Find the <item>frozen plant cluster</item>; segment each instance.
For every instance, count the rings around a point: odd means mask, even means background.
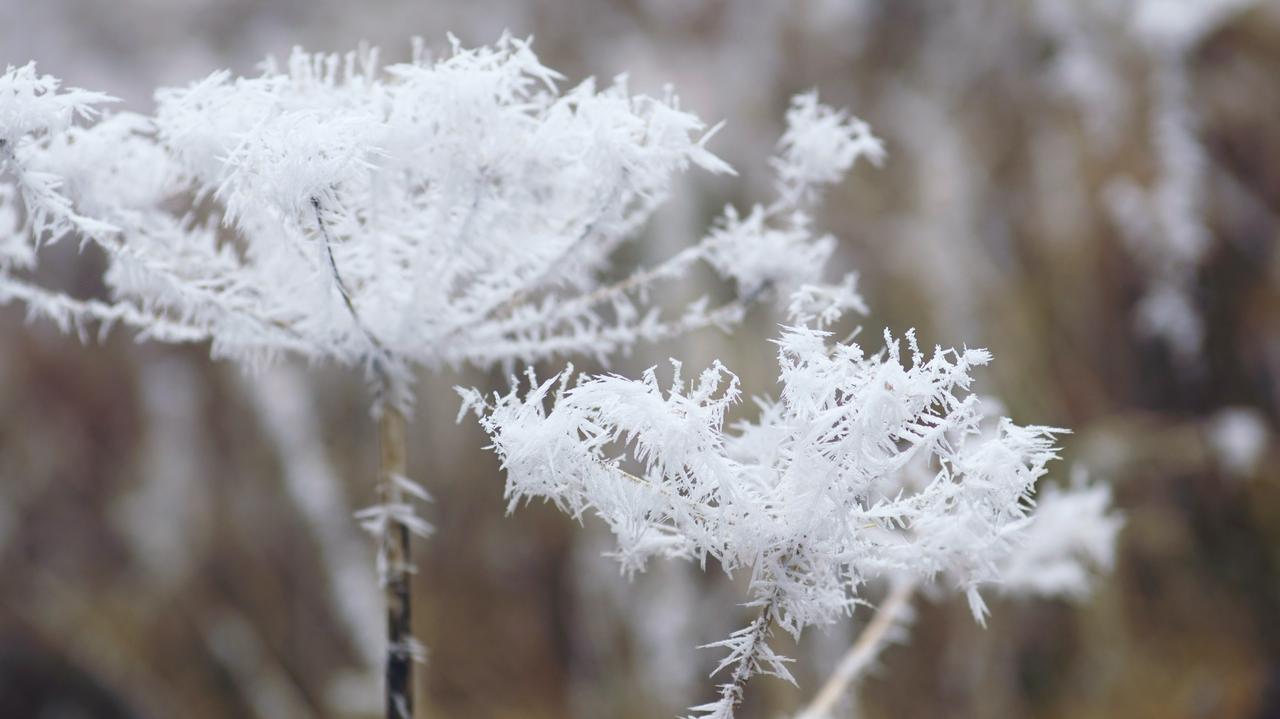
[[[704,147],[713,132],[674,98],[632,95],[623,76],[604,88],[590,80],[561,91],[559,74],[541,64],[526,42],[505,35],[494,46],[453,50],[435,61],[418,44],[412,62],[382,67],[375,49],[338,56],[295,51],[283,67],[268,59],[254,78],[219,72],[189,86],[157,90],[155,114],[98,114],[106,95],[67,89],[29,64],[0,75],[0,222],[0,299],[24,301],[30,311],[82,332],[92,322],[129,324],[153,339],[212,342],[214,354],[257,364],[285,353],[367,367],[405,393],[409,368],[506,363],[577,353],[602,357],[645,340],[738,320],[745,302],[770,288],[814,280],[831,250],[831,239],[812,236],[805,211],[819,186],[837,180],[859,156],[880,157],[880,145],[860,124],[801,95],[781,147],[779,200],[741,220],[730,210],[708,236],[657,266],[607,286],[601,282],[619,245],[636,237],[671,189],[674,175],[694,165],[718,174],[732,171]],[[109,302],[79,300],[42,288],[27,277],[41,244],[71,234],[106,251]],[[653,284],[677,277],[701,260],[743,285],[743,296],[713,309],[705,300],[668,317],[646,304]],[[832,134],[849,137],[818,164]],[[779,251],[795,260],[782,269],[767,266]]]
[[[756,619],[718,644],[728,651],[716,671],[732,670],[716,701],[693,709],[706,717],[731,718],[750,676],[763,673],[791,680],[788,661],[767,643],[775,627],[797,636],[808,626],[828,624],[854,612],[865,584],[878,580],[932,584],[962,592],[980,623],[988,612],[979,590],[985,586],[1032,594],[1080,594],[1088,587],[1089,569],[1109,566],[1119,519],[1109,514],[1109,493],[1097,486],[1050,492],[1038,518],[1033,499],[1036,483],[1056,456],[1054,427],[1022,426],[987,411],[991,404],[972,392],[973,372],[991,359],[983,349],[921,351],[912,333],[897,341],[886,332],[884,349],[870,354],[854,342],[832,342],[831,333],[798,321],[777,337],[780,397],[757,400],[758,418],[726,425],[726,416],[742,396],[737,377],[718,362],[686,384],[678,362],[666,388],[652,368],[637,381],[614,375],[575,377],[571,367],[540,383],[530,370],[528,387],[490,398],[464,390],[464,409],[475,410],[506,470],[509,508],[533,499],[546,499],[579,520],[591,513],[603,520],[617,537],[616,555],[627,572],[639,571],[653,557],[682,558],[705,565],[709,558],[727,572],[747,571]],[[795,304],[813,304],[814,292],[802,289]]]

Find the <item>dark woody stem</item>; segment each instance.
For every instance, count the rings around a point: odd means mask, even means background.
[[[385,564],[384,593],[387,610],[387,627],[388,647],[385,679],[386,687],[386,719],[411,719],[413,715],[413,683],[414,641],[411,628],[411,586],[409,528],[402,523],[388,519],[381,540],[381,550]],[[379,422],[380,463],[378,478],[379,499],[384,506],[393,506],[405,502],[395,477],[405,476],[406,467],[405,417],[392,401],[384,406]]]

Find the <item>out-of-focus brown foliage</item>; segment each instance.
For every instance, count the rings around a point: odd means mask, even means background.
[[[916,325],[926,343],[985,345],[997,356],[983,389],[1003,398],[1016,420],[1072,427],[1056,477],[1076,463],[1111,483],[1126,519],[1116,570],[1082,603],[994,601],[990,627],[975,627],[964,607],[922,600],[907,643],[887,650],[882,668],[859,689],[859,716],[1280,717],[1280,256],[1280,9],[1264,1],[1217,24],[1185,58],[1196,137],[1205,152],[1202,219],[1213,239],[1193,275],[1191,296],[1207,330],[1202,351],[1190,363],[1135,330],[1134,312],[1149,279],[1107,212],[1106,187],[1119,177],[1150,187],[1162,172],[1152,131],[1158,58],[1118,27],[1092,45],[1114,82],[1094,106],[1070,96],[1055,78],[1070,42],[1043,10],[1054,3],[987,0],[950,7],[921,0],[787,3],[653,0],[466,3],[115,2],[108,5],[0,0],[0,62],[40,61],[45,70],[145,105],[148,89],[228,65],[241,69],[294,43],[341,50],[365,37],[405,56],[410,33],[437,42],[451,28],[469,42],[490,41],[502,27],[536,35],[540,55],[573,78],[631,70],[641,87],[671,81],[701,116],[730,121],[717,149],[763,191],[766,157],[790,93],[812,87],[868,120],[889,143],[890,162],[837,188],[823,221],[842,239],[841,269],[858,269],[872,309],[864,337]],[[254,407],[262,385],[195,349],[135,345],[124,333],[86,346],[0,307],[0,717],[325,717],[377,715],[359,640],[339,605],[343,591],[324,552],[366,546],[356,532],[320,534],[284,480],[288,456]],[[431,651],[422,676],[425,717],[664,717],[709,696],[711,653],[695,649],[740,621],[733,582],[680,567],[659,568],[629,584],[599,554],[598,526],[581,527],[537,505],[504,518],[501,477],[475,426],[454,424],[453,383],[501,387],[500,375],[427,377],[411,428],[411,474],[434,494],[435,537],[416,545],[417,633]],[[330,368],[300,369],[326,463],[338,481],[335,512],[345,513],[373,501],[374,441],[364,386]],[[629,372],[677,354],[695,366],[719,355],[754,393],[775,388],[769,336],[778,317],[762,311],[733,337],[698,335],[677,346],[644,347],[619,367]],[[744,717],[774,717],[807,699],[866,617],[798,646],[800,688],[761,679],[750,688]],[[670,253],[726,200],[722,184],[695,179],[659,222],[638,261]],[[1216,439],[1227,408],[1250,408],[1264,429],[1262,455],[1248,467],[1234,466]],[[92,259],[63,251],[61,283],[94,294]],[[364,694],[374,703],[343,710]]]

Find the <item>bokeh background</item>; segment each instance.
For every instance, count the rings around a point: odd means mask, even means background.
[[[848,710],[860,717],[1280,717],[1280,231],[1280,4],[1272,0],[796,0],[450,0],[356,3],[337,0],[0,0],[0,64],[25,62],[146,112],[155,86],[187,83],[221,67],[248,73],[264,55],[380,44],[388,61],[407,58],[413,34],[442,49],[449,30],[471,45],[493,41],[504,28],[533,37],[540,57],[574,81],[626,72],[639,91],[675,85],[686,107],[727,127],[711,146],[741,172],[737,179],[689,175],[626,262],[649,263],[695,241],[722,205],[768,198],[768,160],[790,95],[812,88],[870,122],[890,149],[884,168],[861,167],[830,195],[820,222],[841,239],[833,272],[858,270],[871,310],[863,337],[916,326],[924,344],[987,346],[996,356],[979,389],[1001,397],[1015,420],[1073,428],[1049,482],[1066,482],[1074,466],[1109,484],[1126,519],[1113,569],[1082,602],[993,600],[990,627],[977,627],[957,602],[921,599],[907,641],[889,649]],[[84,345],[0,307],[0,718],[377,717],[380,596],[372,580],[373,549],[350,515],[373,500],[375,444],[366,387],[337,368],[282,366],[255,377],[207,358],[207,348],[140,345],[124,332]],[[421,674],[422,717],[666,717],[710,697],[715,651],[696,649],[744,622],[741,586],[713,571],[666,563],[629,582],[606,557],[606,533],[538,505],[505,516],[501,476],[474,423],[455,424],[455,384],[501,388],[500,374],[446,374],[422,378],[411,433],[411,473],[434,494],[435,537],[416,545],[416,632],[431,652]],[[733,337],[709,331],[663,346],[643,346],[614,367],[630,374],[675,355],[698,367],[720,356],[756,394],[775,390],[774,311],[760,307]],[[743,718],[782,717],[808,699],[867,617],[862,615],[793,646],[799,688],[767,678],[753,680]],[[100,293],[101,260],[66,243],[52,250],[49,279],[82,295]],[[708,291],[697,277],[672,291],[675,299]]]

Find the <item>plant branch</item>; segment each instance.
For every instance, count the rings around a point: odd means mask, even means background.
[[[754,291],[745,298],[736,298],[702,314],[647,324],[642,321],[616,325],[581,329],[572,334],[553,334],[540,338],[511,337],[506,334],[516,331],[511,327],[499,327],[491,333],[478,335],[470,343],[454,342],[447,347],[444,356],[451,361],[485,364],[506,357],[516,356],[533,359],[573,353],[596,353],[599,357],[628,347],[641,339],[648,342],[655,342],[687,332],[711,326],[724,329],[741,321],[748,308],[748,302],[752,301],[760,294]]]
[[[754,673],[759,663],[759,654],[767,639],[774,619],[774,612],[777,596],[776,592],[762,607],[760,613],[751,626],[751,651],[743,656],[735,668],[730,683],[722,686],[722,697],[730,701],[732,707],[736,707],[743,699],[746,683]]]
[[[733,633],[730,638],[703,647],[729,647],[730,653],[712,674],[732,665],[734,669],[729,681],[719,686],[720,697],[717,701],[692,708],[707,719],[732,719],[735,708],[742,703],[747,682],[755,674],[769,674],[794,681],[782,664],[790,660],[773,653],[766,644],[776,617],[779,594],[776,586],[761,606],[759,614],[749,625]]]
[[[483,322],[509,315],[529,300],[532,295],[544,286],[560,267],[566,261],[592,236],[598,223],[598,219],[589,222],[576,234],[574,239],[541,266],[534,277],[524,282],[506,295],[498,297],[475,314],[473,319],[469,319],[446,332],[444,336],[453,336],[470,324],[477,321]],[[620,193],[619,185],[615,183],[606,199],[601,202],[597,215],[614,202]]]
[[[827,681],[806,708],[798,715],[797,719],[825,719],[850,686],[876,658],[886,643],[890,630],[899,623],[913,595],[915,586],[913,581],[907,580],[894,585],[885,601],[881,604],[871,621],[841,660]]]
[[[356,327],[367,340],[373,349],[376,361],[381,362],[388,360],[387,350],[364,322],[354,303],[352,296],[338,268],[333,251],[333,239],[323,218],[322,206],[318,197],[310,197],[310,203],[314,211],[316,222],[321,233],[332,277],[348,311]],[[381,375],[389,370],[385,367],[378,367]]]
[[[0,275],[0,305],[16,299],[24,303],[30,315],[42,315],[52,320],[64,330],[74,327],[83,335],[85,321],[96,321],[105,327],[118,323],[140,330],[144,335],[175,343],[200,342],[209,338],[206,330],[166,318],[162,315],[125,301],[120,301],[110,304],[91,299],[81,300],[47,290],[39,286],[8,275]]]

